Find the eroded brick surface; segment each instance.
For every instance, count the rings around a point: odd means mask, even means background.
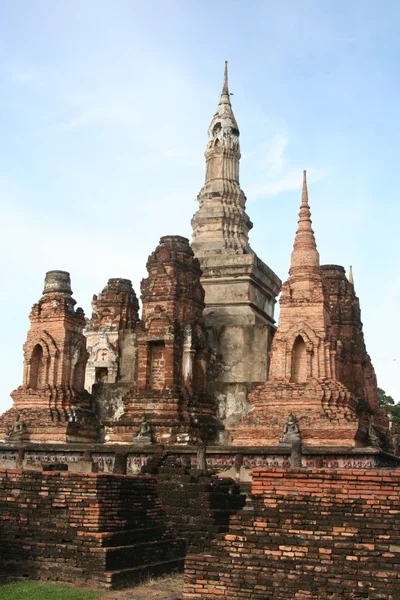
[[[204,303],[204,291],[200,282],[200,267],[186,238],[178,236],[165,236],[147,261],[148,277],[141,282],[142,317],[137,329],[137,368],[133,385],[123,399],[124,406],[122,416],[115,422],[106,424],[107,441],[132,442],[132,435],[140,433],[140,425],[144,415],[149,426],[151,441],[160,443],[181,442],[185,443],[214,437],[218,424],[214,414],[214,406],[205,388],[209,351],[202,318]]]
[[[3,571],[9,578],[22,577],[53,580],[74,581],[81,580],[95,582],[108,587],[122,585],[139,580],[147,575],[168,572],[182,565],[183,543],[171,535],[166,526],[165,514],[156,491],[156,479],[149,477],[132,477],[103,474],[81,474],[64,472],[0,471],[0,557]]]
[[[220,536],[214,541],[208,554],[188,556],[185,565],[185,586],[184,599],[210,600],[220,598],[273,600],[302,599],[325,600],[376,599],[395,600],[400,597],[400,521],[399,494],[400,472],[387,470],[276,470],[254,470],[253,477],[252,496],[245,509],[232,518],[229,534]]]

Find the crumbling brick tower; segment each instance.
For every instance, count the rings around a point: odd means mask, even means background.
[[[331,329],[332,342],[336,350],[335,358],[336,362],[335,371],[337,379],[354,395],[358,403],[359,412],[370,428],[371,421],[378,437],[384,445],[389,426],[388,415],[385,409],[379,407],[377,392],[377,380],[373,366],[365,344],[359,299],[356,295],[352,267],[350,267],[349,279],[346,278],[344,267],[337,265],[322,265],[321,270],[324,286],[330,309]]]
[[[11,394],[15,405],[0,418],[0,430],[10,439],[19,439],[24,441],[91,442],[96,436],[96,422],[92,408],[91,396],[84,390],[85,370],[87,358],[86,339],[83,334],[85,319],[82,308],[74,308],[76,302],[72,297],[69,273],[62,271],[51,271],[46,274],[43,296],[32,308],[30,316],[31,325],[24,348],[24,365],[23,384]]]
[[[360,327],[360,323],[350,311],[350,321],[340,323],[336,303],[346,304],[345,299],[334,298],[335,285],[331,284],[328,293],[325,287],[313,230],[311,224],[306,177],[304,172],[302,199],[288,280],[282,286],[279,325],[272,344],[270,380],[255,389],[249,397],[254,407],[242,420],[233,431],[233,443],[240,445],[276,445],[285,440],[284,433],[291,412],[297,423],[292,429],[298,429],[303,443],[312,446],[353,446],[377,443],[376,432],[366,411],[371,415],[376,413],[377,406],[366,387],[357,385],[357,381],[366,383],[368,376],[367,367],[360,376],[353,376],[354,362],[367,362],[365,347],[360,344],[358,359],[348,351],[344,364],[338,365],[337,354]],[[326,278],[333,275],[325,268]],[[348,289],[352,303],[354,292]],[[332,326],[331,310],[334,314],[334,326]]]
[[[142,318],[137,328],[137,363],[134,386],[124,398],[124,412],[119,420],[106,424],[105,430],[107,441],[132,442],[132,434],[139,434],[143,416],[149,429],[149,436],[153,442],[166,443],[186,443],[214,437],[217,423],[213,413],[213,405],[205,391],[207,365],[209,354],[202,318],[204,303],[204,291],[200,282],[201,271],[198,261],[194,256],[187,239],[179,236],[166,236],[161,238],[160,243],[147,261],[148,277],[141,282]]]

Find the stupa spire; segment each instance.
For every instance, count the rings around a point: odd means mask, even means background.
[[[228,62],[225,61],[223,85],[217,109],[211,122],[208,129],[208,139],[207,150],[221,146],[234,151],[237,161],[240,159],[239,136],[239,130],[232,108],[228,83]]]
[[[291,262],[290,275],[294,275],[299,270],[304,271],[308,269],[319,269],[319,255],[317,248],[313,229],[312,228],[311,213],[308,198],[308,192],[306,174],[304,169],[303,175],[302,199],[299,214],[298,227],[295,238],[293,251],[291,257]]]
[[[348,277],[349,283],[351,283],[354,287],[354,281],[352,265],[350,265],[349,272],[349,279]]]
[[[198,197],[199,203],[199,209],[192,219],[193,233],[192,246],[197,258],[203,254],[227,252],[240,254],[250,252],[248,241],[248,232],[253,225],[245,212],[246,198],[239,185],[239,164],[240,158],[239,129],[232,108],[228,84],[228,64],[225,60],[223,84],[217,108],[208,128],[208,139],[205,153],[206,163],[205,183]]]
[[[221,95],[226,95],[229,97],[228,78],[228,61],[225,61],[224,74],[224,78],[222,91]]]

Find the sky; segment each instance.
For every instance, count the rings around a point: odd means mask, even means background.
[[[196,197],[204,181],[207,128],[218,103],[225,59],[229,61],[229,80],[234,112],[241,132],[241,185],[247,197],[247,211],[255,226],[250,233],[251,248],[284,280],[287,276],[301,195],[302,169],[307,169],[313,224],[322,264],[353,265],[356,292],[360,299],[367,347],[375,367],[379,386],[400,402],[399,351],[400,326],[399,233],[400,70],[399,3],[395,0],[376,1],[349,0],[217,0],[93,0],[61,2],[16,0],[1,5],[0,32],[0,189],[1,224],[0,249],[0,361],[0,412],[11,406],[10,392],[22,383],[23,352],[31,306],[41,297],[46,270],[58,269],[70,271],[75,299],[89,317],[92,295],[101,291],[110,277],[131,278],[138,296],[147,258],[164,234],[191,236],[190,219],[197,208]]]

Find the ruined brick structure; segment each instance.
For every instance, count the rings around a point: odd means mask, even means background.
[[[206,393],[206,377],[209,352],[202,317],[204,305],[204,292],[200,283],[201,270],[187,239],[179,236],[165,236],[147,262],[148,278],[142,281],[142,317],[136,328],[136,343],[137,353],[134,382],[127,390],[119,405],[119,415],[104,421],[106,441],[133,442],[132,433],[137,434],[136,443],[147,441],[140,438],[140,425],[144,416],[148,443],[155,442],[163,443],[170,442],[186,443],[215,438],[218,423],[214,416],[214,405]],[[121,386],[117,384],[115,392],[120,393]],[[102,398],[100,389],[99,403]]]
[[[288,280],[282,286],[279,325],[272,344],[270,379],[251,393],[250,398],[253,408],[233,430],[233,443],[240,445],[273,445],[291,443],[297,438],[299,443],[315,446],[336,446],[387,445],[388,419],[377,403],[376,378],[364,342],[358,301],[354,292],[354,285],[346,280],[343,267],[329,266],[321,268],[310,216],[306,175],[304,171],[302,199]]]
[[[104,587],[118,587],[136,582],[150,574],[161,574],[183,566],[183,541],[174,537],[166,524],[165,513],[157,494],[156,479],[147,477],[132,477],[103,474],[85,474],[62,472],[0,471],[0,554],[3,576],[22,578],[56,580],[97,583]]]
[[[345,600],[366,599],[397,600],[400,596],[399,554],[400,550],[399,470],[364,471],[360,470],[276,470],[254,470],[252,492],[245,510],[232,517],[229,533],[217,537],[206,555],[194,555],[186,558],[184,600],[250,599],[255,600]]]
[[[393,452],[398,446],[385,411],[378,407],[376,377],[364,343],[359,302],[355,294],[353,276],[347,281],[343,267],[332,265],[321,266],[312,228],[305,173],[299,221],[292,254],[289,278],[282,286],[280,322],[272,344],[274,303],[281,281],[250,249],[247,237],[252,225],[245,211],[246,198],[239,185],[239,130],[231,105],[226,65],[220,102],[209,127],[206,153],[206,181],[198,196],[199,208],[193,218],[192,246],[181,236],[164,236],[147,262],[148,277],[141,282],[142,313],[130,280],[112,277],[101,293],[93,298],[91,318],[86,323],[81,309],[74,310],[68,273],[57,271],[48,273],[43,298],[33,308],[27,342],[23,385],[13,393],[14,407],[0,418],[0,434],[10,445],[14,441],[80,442],[95,441],[106,446],[117,444],[138,446],[212,444],[221,449],[224,468],[230,471],[236,459],[229,448],[270,448],[271,459],[245,451],[241,465],[262,464],[314,464],[313,448],[323,448],[320,464],[348,464],[362,459],[351,450],[367,447],[362,460],[373,467],[381,450]],[[297,459],[292,452],[293,443],[303,445]],[[391,464],[391,457],[381,456],[382,464]]]
[[[85,322],[83,310],[75,307],[76,301],[72,298],[72,294],[69,274],[63,271],[51,271],[47,273],[42,298],[32,308],[30,316],[31,325],[24,348],[24,363],[23,384],[11,394],[14,402],[13,407],[0,418],[0,431],[11,440],[25,441],[62,442],[89,442],[95,439],[98,427],[93,410],[93,399],[84,388],[86,361],[87,363],[86,339],[83,333]]]
[[[158,491],[162,503],[166,510],[167,519],[176,535],[184,541],[186,554],[207,551],[216,534],[229,531],[230,517],[244,506],[246,496],[241,491],[237,482],[230,478],[217,478],[213,472],[206,469],[192,468],[189,457],[181,457],[169,456],[153,465],[155,461],[151,461],[141,470],[145,473],[158,476]]]

